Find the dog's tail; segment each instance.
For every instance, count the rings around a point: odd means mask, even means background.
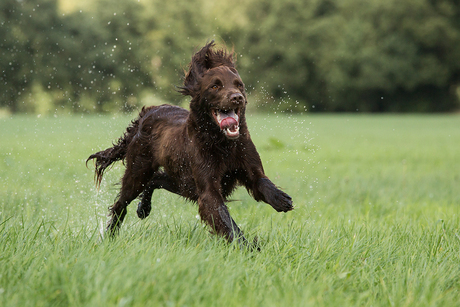
[[[136,138],[137,138],[141,128],[142,124],[142,119],[145,114],[147,110],[143,108],[139,115],[137,119],[133,120],[126,130],[122,137],[119,138],[116,143],[113,143],[113,147],[108,148],[104,150],[91,155],[90,155],[86,161],[86,165],[90,160],[95,159],[95,177],[96,187],[100,186],[104,172],[108,168],[114,163],[121,160],[124,160],[126,156],[129,144]]]

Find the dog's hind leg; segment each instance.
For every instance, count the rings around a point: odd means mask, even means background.
[[[138,205],[137,212],[138,218],[142,219],[146,218],[150,213],[151,209],[151,201],[152,195],[154,190],[162,188],[179,195],[179,189],[177,184],[167,173],[161,172],[153,175],[149,182],[145,188],[142,194],[142,198]]]
[[[110,218],[107,225],[107,231],[110,235],[114,235],[121,225],[126,215],[127,211],[126,209],[129,204],[144,190],[148,183],[152,173],[143,173],[133,174],[128,166],[126,170],[122,180],[122,185],[119,196],[117,200],[112,207],[109,208],[109,216]]]

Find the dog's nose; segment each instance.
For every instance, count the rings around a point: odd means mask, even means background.
[[[229,98],[230,102],[238,104],[243,103],[244,99],[243,95],[240,93],[234,93],[232,94],[231,94]]]

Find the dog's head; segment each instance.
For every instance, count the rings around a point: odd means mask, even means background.
[[[204,120],[212,119],[214,125],[220,129],[228,139],[237,139],[240,134],[240,125],[244,118],[245,109],[247,102],[244,84],[235,68],[233,57],[233,53],[229,53],[223,49],[215,50],[213,41],[205,46],[194,55],[185,76],[184,86],[180,88],[180,92],[185,95],[190,95],[192,98],[190,105],[191,113],[199,119]]]

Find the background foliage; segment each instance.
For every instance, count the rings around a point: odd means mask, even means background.
[[[300,111],[450,111],[459,109],[460,62],[460,2],[456,0],[367,0],[286,0],[282,1],[254,0],[223,2],[195,0],[185,2],[152,0],[104,0],[92,1],[22,0],[5,0],[0,3],[0,106],[10,110],[42,113],[53,112],[97,112],[128,111],[142,104],[152,104],[164,100],[180,104],[184,100],[174,91],[194,50],[212,38],[236,50],[240,72],[249,88],[256,105],[273,107],[281,101],[282,108]]]

